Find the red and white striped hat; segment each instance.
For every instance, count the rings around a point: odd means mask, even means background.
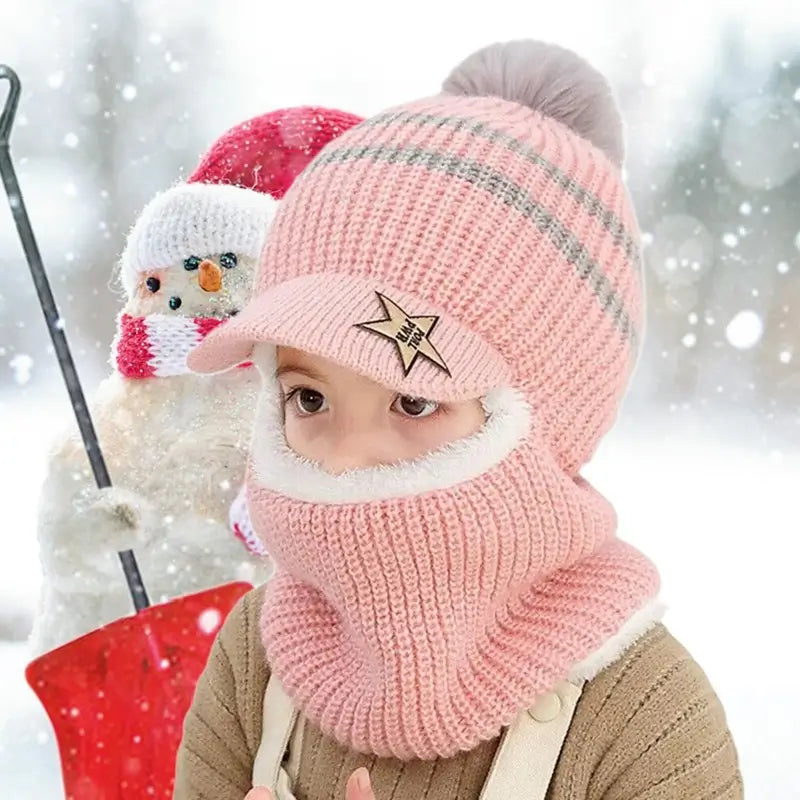
[[[297,175],[328,142],[361,121],[360,117],[337,110],[304,106],[274,111],[251,119],[229,130],[216,141],[187,180],[159,194],[145,207],[130,233],[121,260],[121,277],[127,293],[131,295],[142,273],[152,269],[170,267],[193,255],[201,256],[233,251],[258,259],[279,199],[286,193]]]

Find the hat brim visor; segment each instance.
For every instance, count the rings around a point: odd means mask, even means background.
[[[240,313],[215,329],[189,354],[187,363],[192,372],[217,374],[251,359],[255,345],[264,342],[294,348],[326,358],[405,395],[440,401],[456,401],[484,396],[489,390],[510,384],[511,370],[500,354],[482,337],[451,316],[428,308],[414,295],[360,276],[327,273],[310,274],[270,287],[256,295]]]

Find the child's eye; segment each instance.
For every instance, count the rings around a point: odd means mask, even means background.
[[[398,396],[392,405],[397,411],[405,416],[413,418],[421,418],[429,416],[434,413],[439,409],[439,403],[421,398],[416,398],[408,396]]]
[[[287,395],[285,400],[286,404],[293,403],[297,413],[303,416],[307,416],[312,415],[327,409],[327,405],[324,395],[313,389],[299,387],[290,391]]]

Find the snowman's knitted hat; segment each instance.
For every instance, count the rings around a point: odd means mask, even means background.
[[[121,263],[122,281],[130,297],[142,273],[149,270],[174,266],[190,256],[204,257],[230,252],[258,258],[277,205],[296,177],[324,145],[360,121],[359,117],[342,111],[313,107],[297,107],[274,111],[251,119],[229,130],[216,141],[187,180],[156,196],[144,209],[129,235]]]

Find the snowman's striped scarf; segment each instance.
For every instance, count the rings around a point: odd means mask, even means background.
[[[186,358],[189,352],[204,339],[209,332],[223,322],[224,318],[210,317],[186,317],[155,314],[144,316],[134,316],[124,313],[119,316],[117,333],[113,346],[113,364],[125,378],[165,377],[189,373]]]

